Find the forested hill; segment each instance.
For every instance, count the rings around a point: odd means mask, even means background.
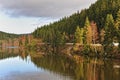
[[[4,40],[12,38],[16,38],[20,35],[12,34],[0,31],[0,40]]]
[[[105,22],[107,15],[108,14],[112,14],[115,21],[117,17],[117,13],[120,8],[120,0],[99,0],[94,4],[93,4],[88,8],[90,9],[84,10],[80,13],[86,13],[84,15],[85,17],[85,15],[89,17],[90,20],[94,20],[97,24],[99,28],[103,28],[105,26]],[[82,21],[82,18],[81,19]]]
[[[59,36],[56,34],[63,33],[65,32],[69,38],[72,34],[73,36],[77,27],[78,26],[82,27],[81,28],[85,26],[85,21],[86,17],[88,17],[91,23],[91,21],[97,22],[96,23],[98,28],[98,32],[100,32],[100,31],[104,26],[105,28],[105,25],[107,14],[112,14],[115,21],[116,19],[118,10],[120,9],[120,0],[97,0],[96,3],[92,4],[91,5],[88,9],[84,9],[81,11],[74,14],[69,17],[65,17],[56,22],[53,23],[48,25],[45,25],[37,29],[33,32],[34,37],[36,38],[40,38],[44,40],[45,41],[50,41],[54,36],[54,39],[56,35]]]

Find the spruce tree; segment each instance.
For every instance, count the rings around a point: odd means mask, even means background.
[[[86,17],[85,25],[83,26],[87,27],[90,26],[90,22],[88,17]]]
[[[61,37],[61,44],[64,45],[65,45],[66,41],[66,33],[64,31]]]
[[[78,43],[83,44],[83,28],[80,29],[78,25],[75,33],[75,42]]]
[[[115,30],[114,21],[112,14],[108,14],[106,18],[105,26],[105,30],[104,28],[105,32],[104,41],[103,42],[105,51],[109,50],[107,49],[112,49],[114,38],[115,34]]]

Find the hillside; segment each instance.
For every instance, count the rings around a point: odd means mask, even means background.
[[[36,38],[40,38],[41,39],[45,42],[51,42],[51,43],[56,41],[56,40],[60,41],[60,39],[58,37],[62,36],[63,33],[65,33],[65,37],[67,37],[67,42],[74,42],[74,37],[75,31],[78,25],[81,28],[85,27],[85,20],[87,16],[90,22],[93,21],[97,24],[97,25],[99,36],[101,31],[105,26],[106,18],[108,14],[112,14],[114,20],[116,21],[117,15],[117,13],[120,8],[120,0],[97,0],[96,3],[92,4],[91,5],[88,9],[83,9],[80,13],[78,10],[78,12],[74,14],[69,17],[65,17],[56,22],[53,23],[48,25],[45,25],[37,29],[33,32],[33,36]]]
[[[4,40],[12,38],[16,38],[20,35],[12,34],[0,31],[0,40]]]

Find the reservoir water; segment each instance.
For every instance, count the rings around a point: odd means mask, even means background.
[[[120,60],[104,59],[93,58],[85,57],[74,57],[74,58],[62,55],[42,55],[39,53],[32,51],[28,52],[30,51],[21,50],[14,48],[10,48],[12,49],[1,49],[0,52],[0,80],[120,80]]]

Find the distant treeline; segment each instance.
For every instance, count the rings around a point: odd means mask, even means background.
[[[0,40],[5,40],[9,39],[18,38],[19,36],[20,35],[14,34],[7,33],[0,31]]]

